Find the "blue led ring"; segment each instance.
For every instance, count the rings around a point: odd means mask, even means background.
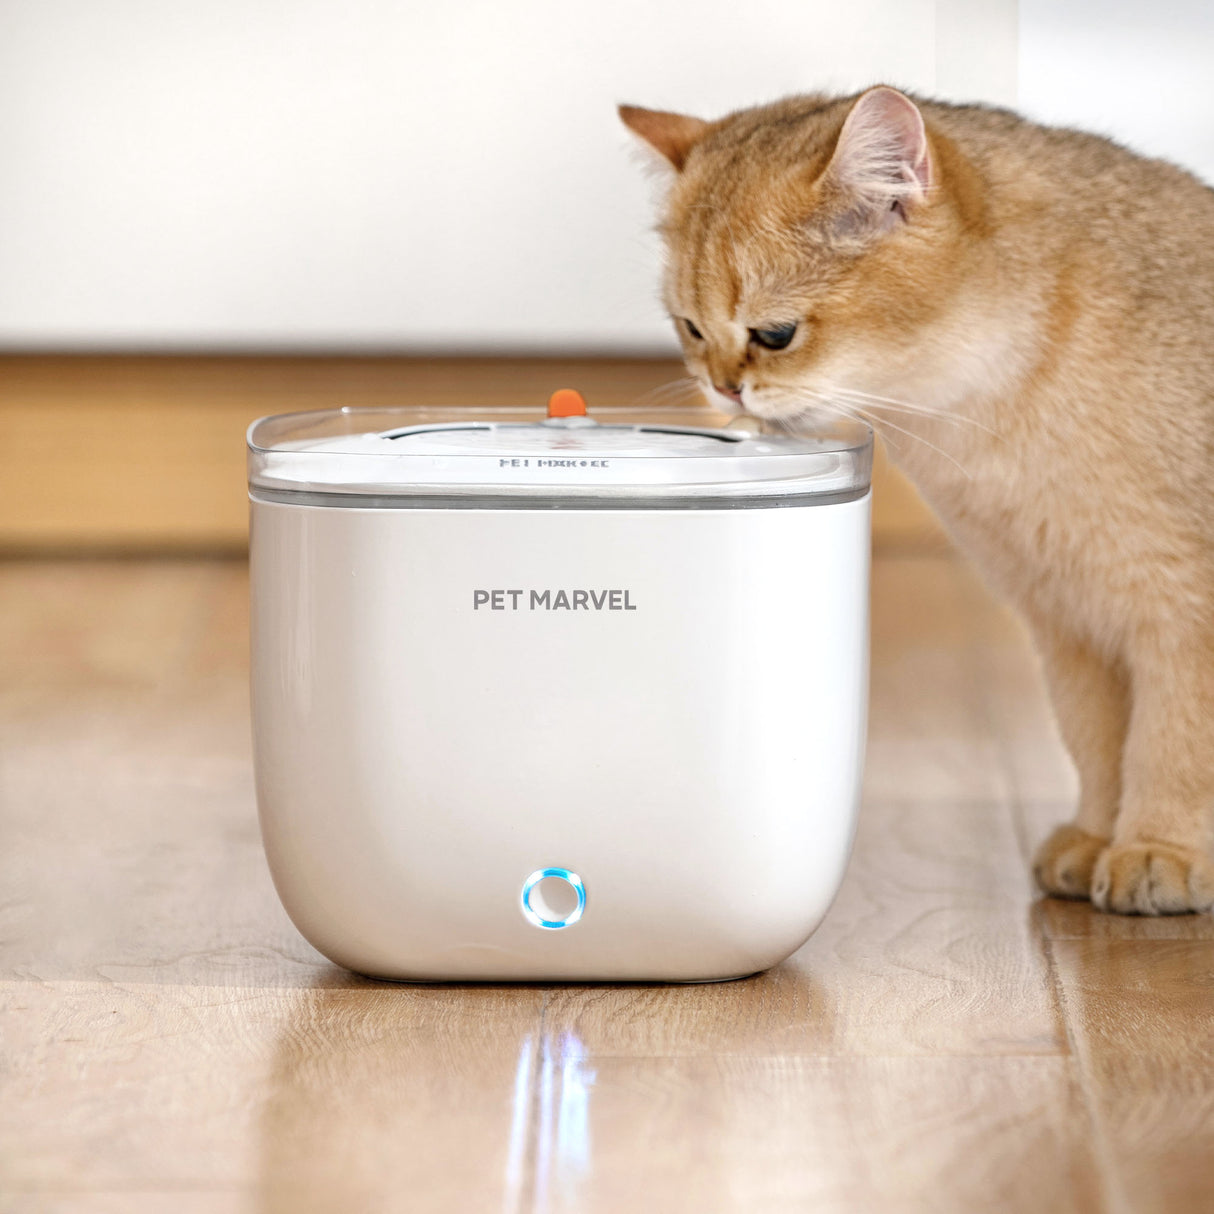
[[[541,928],[552,930],[564,928],[576,923],[582,916],[585,908],[586,900],[585,888],[580,877],[571,870],[560,867],[548,867],[534,872],[527,878],[522,888],[521,901],[522,912],[529,922]],[[558,919],[545,919],[532,908],[530,901],[532,891],[539,882],[550,877],[559,878],[571,886],[577,895],[577,905],[566,917]]]

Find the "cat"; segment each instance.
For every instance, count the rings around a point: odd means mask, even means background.
[[[1101,137],[1033,124],[1006,110],[923,101],[882,85],[849,97],[799,96],[709,120],[621,105],[620,118],[662,162],[669,183],[660,228],[667,256],[663,292],[691,374],[714,405],[791,425],[841,412],[869,419],[962,549],[1026,619],[1041,655],[1060,731],[1080,776],[1078,812],[1039,846],[1033,870],[1043,891],[1120,913],[1163,914],[1209,910],[1214,904],[1214,214],[1214,191],[1174,165],[1140,157]]]

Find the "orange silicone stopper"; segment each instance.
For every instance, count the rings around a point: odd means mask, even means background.
[[[586,402],[578,391],[568,388],[563,388],[554,392],[549,398],[547,410],[548,416],[554,418],[562,417],[585,416],[587,412]]]

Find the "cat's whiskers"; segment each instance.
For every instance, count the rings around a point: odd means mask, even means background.
[[[917,416],[932,421],[938,421],[962,426],[969,425],[998,439],[1003,437],[997,430],[974,418],[946,410],[941,410],[915,404],[911,402],[897,401],[850,389],[833,387],[829,389],[844,399],[853,400],[870,408],[891,411],[909,416]]]
[[[825,380],[820,390],[839,398],[853,401],[870,408],[888,410],[963,425],[970,425],[997,438],[1002,438],[998,431],[970,416],[897,398],[888,397],[848,387]],[[784,388],[792,385],[776,385]]]
[[[888,438],[884,431],[887,427],[914,440],[918,441],[951,463],[967,480],[972,478],[972,473],[953,456],[934,443],[913,431],[900,427],[885,417],[877,417],[857,408],[857,413],[876,429],[882,432],[883,437]]]
[[[799,389],[794,393],[789,395],[784,402],[798,407],[798,412],[764,419],[765,422],[793,435],[798,434],[802,425],[811,424],[824,414],[850,421],[863,420],[857,413],[829,397]],[[810,401],[808,405],[802,404],[806,400]]]
[[[702,395],[702,391],[697,381],[692,376],[684,376],[654,387],[631,402],[636,407],[661,407],[682,404],[683,398],[697,393]]]
[[[653,389],[640,398],[642,402],[659,403],[667,403],[689,395],[698,390],[698,386],[694,381],[688,380],[686,381],[677,381]]]
[[[789,392],[789,399],[795,402],[803,399],[810,407],[801,416],[808,416],[812,410],[822,410],[859,418],[880,432],[885,439],[898,451],[898,445],[891,441],[886,433],[887,428],[921,443],[945,459],[969,480],[973,475],[953,456],[921,435],[897,425],[887,417],[875,415],[852,400],[841,399],[821,390],[798,388]]]

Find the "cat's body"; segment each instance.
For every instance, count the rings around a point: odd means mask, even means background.
[[[1040,849],[1036,871],[1043,888],[1117,910],[1153,913],[1208,909],[1214,902],[1214,375],[1214,192],[1172,165],[1142,159],[1099,137],[1038,127],[1003,111],[913,102],[890,89],[875,89],[854,99],[794,98],[711,123],[625,107],[623,118],[676,168],[662,226],[669,249],[666,302],[680,329],[688,364],[710,394],[765,417],[790,419],[842,408],[867,415],[950,531],[998,590],[1025,614],[1042,654],[1062,734],[1080,771],[1081,801],[1075,825],[1062,828]]]

